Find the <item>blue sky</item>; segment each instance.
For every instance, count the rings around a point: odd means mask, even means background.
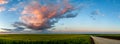
[[[76,17],[72,18],[63,18],[58,21],[58,23],[55,23],[54,27],[52,27],[56,29],[51,31],[56,32],[120,32],[120,26],[119,28],[120,24],[120,0],[67,0],[71,2],[68,3],[70,3],[75,7],[80,6],[80,8],[75,11],[79,14]],[[4,2],[8,2],[6,3],[1,3],[1,0],[0,2],[0,28],[4,28],[11,29],[14,27],[10,24],[12,24],[17,21],[20,21],[19,17],[21,16],[21,12],[26,5],[27,7],[27,3],[34,1],[35,0],[2,0]],[[52,0],[51,2],[53,2]]]

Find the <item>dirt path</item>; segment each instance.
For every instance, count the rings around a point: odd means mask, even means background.
[[[99,37],[91,36],[93,39],[95,43],[96,44],[120,44],[120,40],[116,40],[105,38]]]

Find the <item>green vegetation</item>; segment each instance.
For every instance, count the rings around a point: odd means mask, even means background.
[[[91,40],[89,35],[85,35],[73,34],[7,34],[3,35],[4,34],[0,35],[0,44],[91,44]]]

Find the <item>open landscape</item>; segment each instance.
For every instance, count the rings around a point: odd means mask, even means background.
[[[0,35],[0,44],[91,44],[92,41],[91,40],[90,36],[88,35],[74,34],[7,34],[3,35],[4,34]]]
[[[113,39],[118,39],[116,40],[120,39],[120,34],[1,34],[0,37],[0,44],[96,44],[94,42],[96,41],[92,39],[94,38],[91,38],[91,36],[103,37]]]
[[[0,0],[0,44],[120,44],[120,0]]]

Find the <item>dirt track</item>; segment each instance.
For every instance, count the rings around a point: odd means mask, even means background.
[[[120,44],[120,40],[117,40],[105,38],[99,37],[91,36],[93,39],[95,43],[96,44]]]

